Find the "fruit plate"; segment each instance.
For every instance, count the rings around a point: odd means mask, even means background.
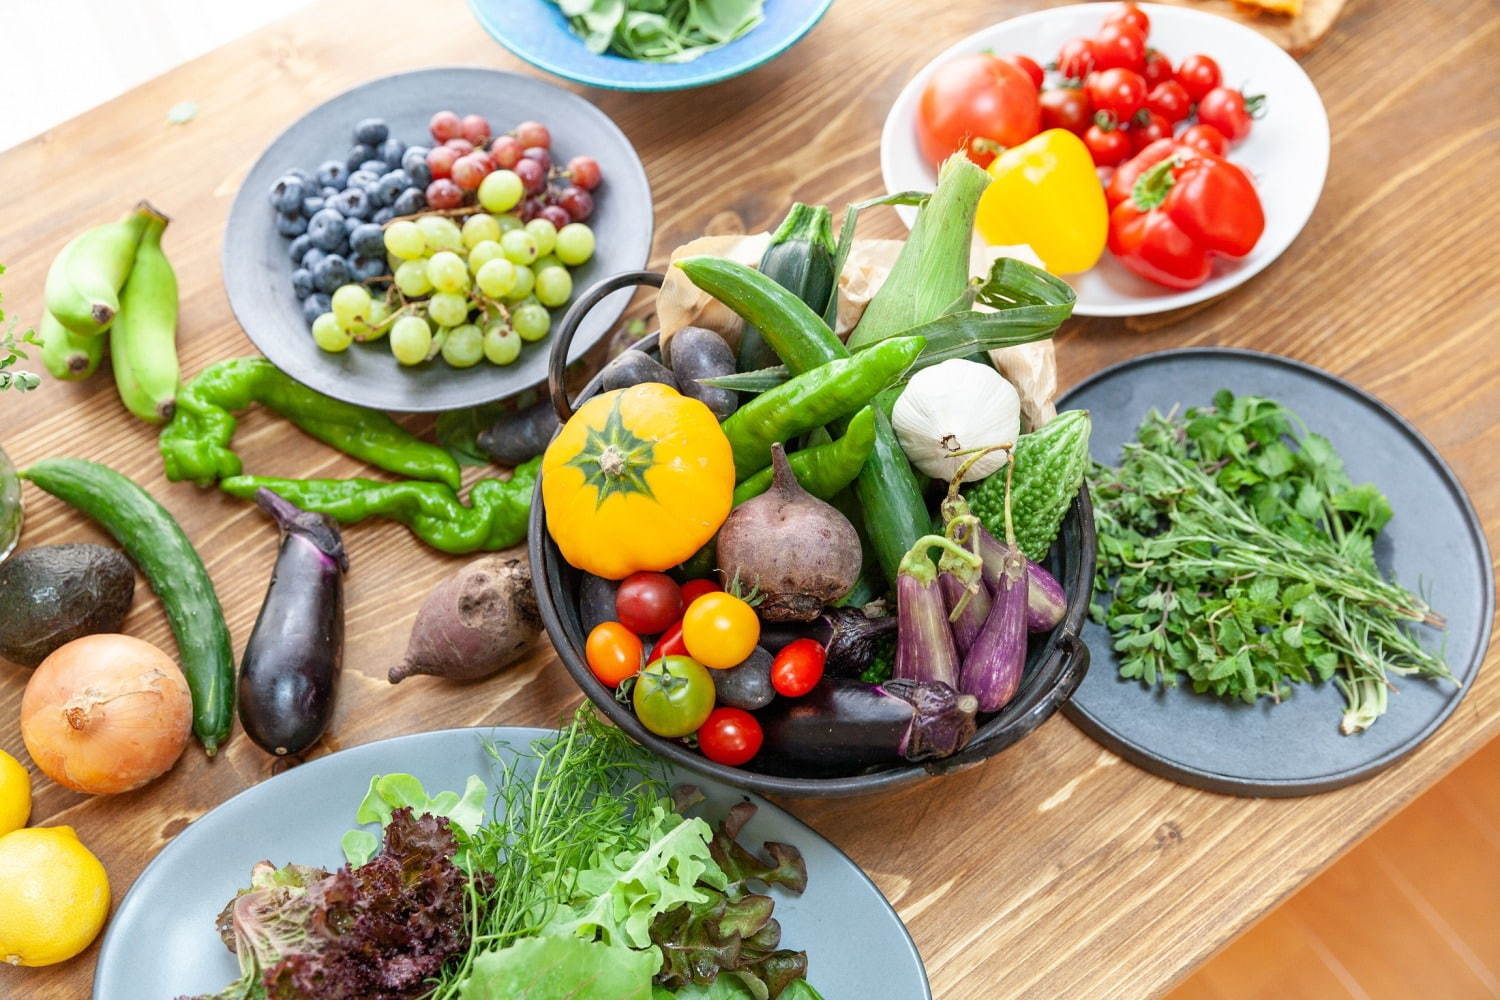
[[[672,63],[635,61],[609,52],[596,54],[588,50],[553,0],[468,0],[471,11],[487,32],[518,57],[544,71],[590,86],[627,91],[667,91],[700,87],[738,76],[775,59],[801,39],[823,16],[833,0],[765,0],[763,22],[739,38],[688,62]]]
[[[1095,665],[1062,711],[1092,737],[1143,768],[1177,781],[1222,793],[1267,797],[1293,796],[1330,790],[1367,778],[1403,758],[1439,729],[1471,688],[1488,646],[1495,599],[1494,579],[1484,533],[1463,487],[1435,449],[1400,415],[1358,387],[1312,366],[1274,355],[1228,348],[1194,348],[1151,353],[1102,370],[1065,394],[1058,407],[1089,409],[1093,414],[1092,457],[1117,465],[1121,449],[1150,409],[1208,405],[1219,388],[1279,400],[1334,444],[1355,483],[1371,482],[1387,495],[1395,513],[1374,548],[1379,565],[1397,582],[1421,593],[1447,621],[1446,629],[1417,628],[1416,633],[1427,648],[1442,651],[1455,682],[1396,676],[1387,713],[1361,734],[1339,734],[1343,697],[1333,684],[1299,685],[1282,704],[1226,702],[1193,693],[1186,679],[1176,687],[1152,689],[1118,675],[1119,662],[1106,629],[1089,620],[1081,633]]]
[[[1266,217],[1266,229],[1252,253],[1236,261],[1219,259],[1209,280],[1195,289],[1179,291],[1154,284],[1124,268],[1107,250],[1093,270],[1066,278],[1077,292],[1076,315],[1121,317],[1159,313],[1214,298],[1244,283],[1278,258],[1303,229],[1320,196],[1328,166],[1330,143],[1328,118],[1315,86],[1293,58],[1258,32],[1227,18],[1194,10],[1148,3],[1140,6],[1151,16],[1150,44],[1176,61],[1202,51],[1219,62],[1226,85],[1244,88],[1246,93],[1266,95],[1264,116],[1256,120],[1248,138],[1231,149],[1229,159],[1248,170],[1256,181]],[[1041,63],[1051,62],[1062,43],[1076,36],[1092,36],[1114,4],[1098,3],[1055,7],[1012,18],[971,35],[946,49],[926,66],[900,92],[885,121],[880,145],[883,179],[889,191],[929,190],[935,185],[936,171],[920,156],[914,131],[921,90],[938,66],[959,55],[989,49],[1000,53],[1021,52]],[[909,227],[915,219],[915,208],[896,209]]]
[[[118,1000],[147,1000],[214,993],[238,976],[237,963],[215,930],[215,916],[247,880],[252,865],[262,860],[320,865],[330,870],[342,863],[339,845],[374,774],[396,772],[414,773],[429,790],[462,789],[469,775],[493,772],[483,741],[492,740],[501,755],[512,755],[553,731],[535,728],[447,729],[398,737],[342,751],[292,769],[247,790],[215,808],[172,840],[140,875],[116,911],[104,939],[94,982],[94,996]],[[903,1000],[932,1000],[920,957],[904,925],[874,883],[838,848],[776,805],[701,777],[676,774],[673,779],[689,781],[705,792],[707,816],[719,817],[737,802],[749,799],[759,808],[743,833],[746,844],[776,841],[795,845],[806,859],[810,885],[800,898],[772,889],[785,943],[809,954],[810,980],[830,997],[899,997]]]
[[[313,109],[283,132],[255,162],[235,199],[226,228],[222,264],[230,304],[250,340],[276,366],[303,384],[340,400],[384,410],[407,412],[441,411],[504,399],[542,383],[547,373],[548,338],[525,346],[514,363],[499,367],[484,361],[471,369],[455,369],[440,360],[405,369],[395,362],[386,339],[354,345],[338,355],[321,350],[314,342],[292,287],[288,240],[277,232],[267,192],[292,167],[314,170],[321,162],[346,156],[355,122],[367,117],[385,118],[394,136],[410,144],[428,144],[427,121],[442,109],[484,115],[498,131],[532,118],[548,126],[557,160],[587,153],[599,162],[603,177],[588,224],[597,235],[595,257],[572,272],[576,289],[589,285],[599,276],[642,266],[650,251],[653,223],[650,188],[642,164],[628,139],[605,114],[581,98],[540,79],[483,68],[433,68],[381,78],[354,88]],[[571,346],[574,360],[604,336],[630,300],[626,290],[595,309]]]

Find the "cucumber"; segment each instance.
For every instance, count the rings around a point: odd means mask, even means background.
[[[759,272],[791,292],[815,313],[822,315],[833,295],[837,277],[834,272],[834,244],[829,210],[825,207],[795,203],[782,223],[775,232],[760,262]],[[757,327],[747,322],[741,337],[738,359],[739,371],[752,371],[778,364],[780,359]]]
[[[214,586],[198,554],[175,519],[135,482],[105,466],[81,459],[55,458],[41,461],[21,473],[22,477],[95,520],[110,533],[137,565],[160,598],[177,642],[182,668],[192,696],[194,732],[211,757],[229,734],[234,708],[234,664],[230,637]]]

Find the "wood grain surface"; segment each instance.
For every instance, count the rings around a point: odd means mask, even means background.
[[[1408,761],[1369,782],[1328,795],[1289,801],[1243,800],[1194,791],[1148,775],[1100,749],[1060,716],[988,765],[882,798],[788,804],[868,870],[910,925],[940,999],[1151,997],[1169,985],[1500,730],[1500,675],[1491,663],[1453,718]],[[1279,261],[1238,291],[1173,322],[1134,333],[1118,321],[1073,320],[1059,337],[1063,385],[1135,353],[1188,344],[1229,344],[1281,352],[1350,378],[1402,411],[1432,440],[1465,482],[1493,540],[1500,528],[1500,287],[1494,269],[1500,254],[1500,117],[1491,84],[1500,76],[1499,26],[1492,0],[1355,2],[1305,65],[1324,96],[1333,126],[1333,160],[1323,199],[1305,232]],[[182,281],[181,350],[185,374],[252,349],[230,314],[219,275],[222,228],[232,196],[259,151],[307,108],[373,76],[442,63],[524,68],[476,28],[461,0],[412,5],[391,0],[329,0],[187,65],[0,156],[10,203],[0,234],[6,304],[16,317],[36,317],[47,263],[70,235],[147,197],[175,217],[165,242]],[[779,61],[703,92],[645,95],[587,91],[639,147],[658,201],[655,259],[706,229],[773,226],[792,198],[835,205],[878,193],[877,134],[889,104],[908,77],[954,39],[1036,4],[972,0],[923,5],[895,0],[838,0],[823,23]],[[452,686],[424,677],[387,685],[421,597],[459,562],[430,552],[389,524],[349,528],[348,651],[339,709],[323,752],[412,731],[459,725],[549,723],[581,697],[545,643],[509,672],[482,685]],[[104,460],[150,489],[179,518],[203,554],[242,650],[268,579],[277,541],[272,525],[249,505],[163,477],[153,430],[122,412],[107,375],[82,385],[48,384],[30,397],[0,396],[0,439],[19,465],[64,454]],[[145,863],[196,817],[277,768],[241,734],[212,762],[192,749],[166,779],[128,796],[88,799],[38,779],[34,824],[71,824],[108,865],[117,902]],[[235,439],[250,468],[306,476],[357,474],[359,465],[256,411]],[[0,996],[72,999],[87,995],[98,945],[74,962],[45,970],[0,969]],[[80,517],[28,485],[25,545],[101,537]],[[15,722],[27,672],[0,663],[0,747],[26,760]],[[127,630],[173,650],[157,601],[142,585]],[[191,124],[168,127],[166,110],[183,99],[200,105]],[[867,222],[869,235],[900,235],[897,218],[884,210]]]
[[[1233,0],[1150,0],[1155,2],[1210,12],[1236,20],[1261,33],[1283,48],[1296,55],[1306,54],[1324,40],[1345,8],[1347,0],[1302,0],[1302,9],[1297,16],[1291,17],[1269,12],[1247,3],[1238,3]]]

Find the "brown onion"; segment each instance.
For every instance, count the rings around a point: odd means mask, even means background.
[[[100,634],[79,638],[60,647],[44,659],[27,683],[21,706],[21,733],[31,757],[45,774],[63,787],[90,794],[114,794],[138,788],[168,771],[182,753],[190,736],[192,713],[190,691],[176,663],[155,645],[126,635]]]

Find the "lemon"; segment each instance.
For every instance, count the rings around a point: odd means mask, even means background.
[[[24,826],[29,816],[31,804],[30,777],[26,768],[17,759],[0,749],[0,837]]]
[[[65,961],[83,951],[100,932],[109,909],[110,893],[107,875],[100,861],[80,843],[71,826],[19,829],[0,837],[0,961],[26,966],[43,966]]]

